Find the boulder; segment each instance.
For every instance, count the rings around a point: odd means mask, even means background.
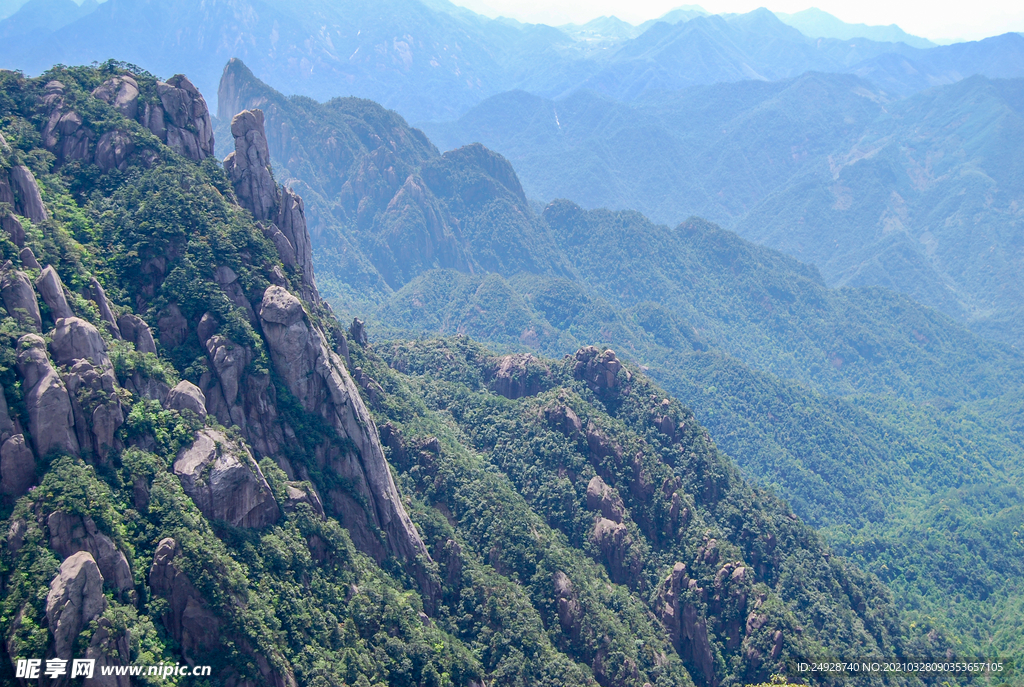
[[[358,318],[354,318],[349,329],[349,338],[356,343],[363,347],[368,346],[368,338],[363,321]]]
[[[42,269],[33,252],[30,247],[25,247],[19,252],[19,257],[24,267],[34,269]]]
[[[108,324],[112,334],[117,338],[120,338],[116,322],[105,294],[103,287],[95,277],[90,277],[90,290],[92,299],[96,302],[98,308],[102,319]]]
[[[51,583],[46,601],[46,614],[48,627],[53,637],[53,650],[56,657],[67,660],[71,659],[75,641],[82,630],[106,609],[107,603],[102,591],[103,578],[95,561],[90,553],[81,551],[67,558],[61,565],[59,571]]]
[[[213,335],[205,343],[209,359],[219,381],[220,390],[228,407],[234,406],[238,398],[239,390],[245,368],[252,361],[252,354],[248,349],[237,344],[226,337],[219,335]]]
[[[27,275],[21,271],[11,268],[9,261],[4,267],[3,272],[0,276],[0,296],[9,315],[15,318],[23,329],[36,332],[41,332],[41,317],[35,292]]]
[[[52,335],[50,349],[55,361],[60,365],[68,365],[77,360],[89,360],[94,366],[106,368],[110,366],[110,361],[106,354],[104,342],[98,330],[90,323],[78,317],[66,317],[57,320]]]
[[[156,89],[166,120],[160,124],[165,124],[162,140],[174,151],[197,162],[214,154],[214,138],[212,122],[207,104],[203,96],[186,76],[179,74],[174,76],[166,82],[157,82]],[[159,125],[155,134],[159,135]]]
[[[616,523],[621,523],[625,513],[625,507],[620,497],[600,477],[595,475],[588,484],[586,496],[588,509],[600,511],[604,517]]]
[[[250,210],[257,221],[268,220],[272,222],[276,217],[278,198],[277,187],[270,170],[270,155],[264,127],[264,114],[261,109],[242,111],[234,116],[231,123],[231,131],[234,138],[235,149],[224,161],[225,170],[231,180],[240,204]]]
[[[55,511],[48,516],[47,523],[49,534],[50,547],[63,558],[67,558],[79,552],[88,552],[96,563],[104,581],[118,591],[120,598],[125,599],[134,588],[134,580],[126,557],[117,547],[111,538],[99,531],[92,518],[62,511]]]
[[[26,166],[13,166],[9,172],[11,185],[16,197],[15,209],[20,214],[37,224],[46,220],[48,216],[38,185],[32,172]]]
[[[310,484],[302,482],[288,482],[286,486],[287,494],[287,500],[284,505],[285,512],[293,512],[297,506],[302,503],[308,504],[315,514],[322,518],[325,516],[322,503],[318,495],[315,490]]]
[[[350,441],[349,447],[322,446],[324,460],[334,472],[349,482],[365,506],[338,490],[336,502],[342,504],[340,513],[361,549],[380,560],[391,553],[407,561],[414,561],[420,556],[429,561],[429,556],[402,503],[380,444],[379,433],[351,377],[338,355],[329,349],[323,333],[312,325],[299,300],[282,287],[271,286],[266,289],[258,314],[275,369],[291,392],[307,412],[317,415],[333,426],[340,436]],[[422,570],[415,573],[428,596],[434,592],[430,582]],[[386,549],[380,545],[375,529],[385,532]]]
[[[138,115],[138,105],[139,89],[136,81],[131,75],[120,75],[107,80],[92,92],[93,96],[111,105],[125,117],[129,119],[136,119]]]
[[[131,662],[130,649],[130,632],[126,629],[120,633],[116,631],[112,622],[106,618],[100,618],[97,622],[97,626],[86,652],[86,658],[95,660],[94,677],[88,680],[90,687],[131,687],[131,678],[126,675],[105,675],[103,669],[107,666],[126,666]]]
[[[618,375],[621,370],[624,374],[625,381],[629,381],[631,374],[623,368],[614,351],[609,349],[602,352],[592,346],[580,348],[575,355],[574,377],[587,383],[590,388],[595,391],[612,390],[618,387],[619,383]]]
[[[125,171],[128,165],[128,159],[134,151],[134,144],[129,134],[119,130],[114,130],[103,134],[97,143],[95,151],[95,164],[104,172],[108,172],[114,169]]]
[[[557,614],[561,628],[574,642],[578,641],[581,633],[582,609],[570,579],[561,571],[557,571],[553,577],[553,584],[557,601]]]
[[[668,578],[660,585],[655,603],[655,612],[668,631],[676,650],[695,679],[713,687],[719,683],[714,670],[714,659],[708,635],[707,622],[701,609],[701,597],[703,590],[687,575],[685,563],[677,562]]]
[[[169,634],[180,644],[185,661],[195,660],[197,650],[207,647],[216,647],[219,643],[221,622],[209,609],[205,600],[189,579],[174,563],[174,559],[182,551],[173,538],[165,538],[158,543],[149,575],[149,583],[153,594],[167,599],[168,605],[162,621]]]
[[[165,408],[182,411],[188,410],[196,414],[200,419],[205,420],[207,415],[206,399],[201,389],[197,386],[187,381],[181,381],[169,391],[166,398]]]
[[[141,353],[157,353],[156,345],[150,327],[142,318],[132,314],[126,314],[117,319],[117,326],[122,338],[134,344],[137,351]]]
[[[555,406],[555,407],[544,409],[545,419],[549,426],[570,438],[575,439],[581,437],[583,433],[583,427],[579,418],[571,408],[567,406]]]
[[[116,379],[111,367],[97,367],[88,360],[78,359],[63,378],[70,397],[75,420],[76,435],[81,449],[94,452],[100,459],[104,459],[109,449],[121,449],[120,443],[114,433],[124,422],[124,414],[116,388]]]
[[[498,358],[489,372],[490,380],[490,388],[496,393],[510,399],[517,399],[538,394],[542,389],[544,379],[549,372],[546,365],[530,354],[513,354]]]
[[[9,237],[12,242],[19,247],[23,247],[25,243],[26,235],[23,227],[20,221],[12,214],[5,213],[0,216],[0,227]],[[5,186],[6,182],[0,177],[0,195],[3,195],[4,188],[9,189],[9,186]],[[28,268],[32,265],[24,265]],[[0,202],[5,202],[1,198]]]
[[[220,431],[207,429],[198,433],[193,444],[179,453],[172,470],[180,478],[183,488],[207,518],[225,521],[236,527],[260,528],[278,521],[280,511],[266,480],[247,448],[230,440]]]
[[[188,333],[188,323],[180,309],[176,304],[172,303],[163,309],[158,316],[157,325],[158,334],[162,344],[169,349],[176,347],[185,341]]]
[[[53,266],[49,265],[42,269],[40,276],[36,281],[36,287],[43,300],[49,308],[52,316],[55,321],[62,318],[71,318],[74,314],[68,304],[64,292],[64,285]]]
[[[600,553],[600,560],[604,563],[612,581],[619,584],[636,585],[643,565],[643,558],[638,551],[633,538],[625,525],[600,516],[596,521],[590,537],[591,541]]]
[[[74,415],[67,389],[50,363],[45,351],[45,341],[38,335],[28,334],[19,339],[17,365],[22,379],[30,430],[37,456],[44,457],[52,450],[59,449],[76,454],[80,451],[74,428]]]
[[[16,499],[25,494],[35,481],[36,462],[33,454],[22,434],[14,434],[5,440],[0,449],[0,493],[11,500]]]

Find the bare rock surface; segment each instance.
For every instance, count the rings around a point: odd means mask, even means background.
[[[207,104],[203,96],[186,76],[179,74],[165,82],[157,82],[156,89],[160,104],[150,112],[149,122],[142,122],[174,151],[195,161],[199,161],[214,154],[214,140],[212,122]]]
[[[181,411],[187,410],[194,413],[203,420],[207,417],[206,400],[201,388],[184,379],[169,391],[166,398],[165,406],[170,409]]]
[[[117,322],[118,329],[123,339],[134,344],[137,351],[141,353],[157,353],[156,345],[150,327],[142,318],[132,314],[125,314],[120,317]]]
[[[94,452],[101,460],[105,459],[108,450],[122,448],[114,433],[124,422],[124,412],[116,391],[116,379],[111,366],[99,367],[86,359],[79,359],[74,361],[64,378],[71,402],[75,420],[76,433],[80,447],[84,450]]]
[[[535,357],[529,354],[512,354],[498,358],[491,372],[490,388],[496,393],[510,399],[517,399],[535,395],[543,390],[543,381],[548,369]]]
[[[596,347],[589,346],[579,349],[575,355],[576,361],[574,372],[575,377],[586,382],[595,391],[616,389],[619,385],[619,372],[622,371],[627,382],[631,376],[629,371],[624,369],[613,350],[599,351]]]
[[[349,480],[368,505],[366,509],[353,505],[343,515],[362,548],[378,558],[391,552],[408,561],[428,554],[401,501],[380,444],[377,429],[359,394],[354,382],[339,357],[329,349],[322,333],[312,326],[298,298],[281,287],[271,286],[265,292],[259,315],[275,369],[306,411],[320,416],[351,441],[356,451],[333,452],[329,463],[336,473]],[[359,532],[370,525],[386,532],[387,549],[381,548],[367,532]]]
[[[105,582],[121,593],[130,592],[134,587],[134,582],[128,562],[124,554],[117,547],[111,538],[99,531],[92,517],[78,515],[62,511],[55,511],[48,516],[47,521],[51,548],[64,559],[82,551],[88,552],[95,561]]]
[[[659,588],[655,609],[656,614],[668,631],[677,651],[695,678],[713,687],[719,683],[714,672],[714,659],[708,636],[707,621],[701,608],[706,597],[705,590],[697,586],[697,582],[688,577],[685,564],[676,562],[672,572]]]
[[[131,75],[119,75],[107,80],[92,92],[93,96],[111,105],[125,117],[129,119],[136,119],[139,111],[138,103],[139,89],[136,81]]]
[[[20,247],[24,246],[26,235],[22,224],[13,214],[5,213],[0,216],[0,226],[14,244]],[[2,197],[6,182],[0,177],[0,195]],[[10,202],[13,206],[13,201],[5,201],[0,198],[0,202]],[[34,267],[35,265],[26,264],[25,267]],[[5,187],[9,190],[9,185]]]
[[[0,494],[9,498],[15,499],[25,494],[35,481],[35,473],[36,463],[35,458],[23,435],[19,433],[11,436],[5,440],[0,448]]]
[[[604,517],[616,523],[621,523],[625,513],[625,507],[620,497],[600,477],[595,475],[588,484],[586,495],[587,508],[600,511]]]
[[[221,623],[219,618],[212,613],[205,600],[185,574],[175,564],[174,559],[182,552],[175,539],[167,537],[159,542],[149,574],[149,583],[153,593],[166,599],[169,603],[162,620],[165,627],[173,638],[179,643],[185,660],[194,660],[197,651],[205,647],[215,647],[219,642]]]
[[[50,349],[56,362],[60,365],[67,365],[77,360],[88,360],[94,365],[105,368],[110,366],[110,362],[107,356],[104,342],[98,330],[90,323],[78,317],[65,317],[57,320],[52,335]]]
[[[183,488],[207,518],[225,521],[236,527],[260,528],[278,521],[280,511],[264,476],[246,448],[230,440],[220,431],[206,429],[198,433],[193,444],[179,453],[173,467],[174,473],[180,478]]]
[[[36,294],[28,277],[25,273],[14,269],[9,261],[4,267],[0,280],[0,292],[7,312],[18,321],[20,326],[26,330],[37,332],[41,332],[41,317]]]
[[[117,338],[120,337],[117,328],[117,324],[112,312],[104,290],[102,286],[96,278],[92,277],[90,280],[90,290],[92,298],[97,305],[102,319],[108,324],[112,334]]]
[[[17,212],[37,224],[46,220],[48,216],[38,185],[34,176],[26,166],[13,166],[9,172],[10,180],[10,185],[15,194],[17,202],[14,207]]]
[[[41,457],[46,456],[51,450],[62,449],[75,454],[80,451],[74,428],[74,417],[68,391],[53,367],[46,353],[45,342],[39,335],[28,334],[19,339],[18,370],[22,379],[30,430],[37,455]]]
[[[53,637],[55,656],[64,659],[72,658],[74,643],[81,631],[106,609],[107,603],[103,593],[103,578],[95,560],[89,552],[81,551],[70,556],[61,565],[59,571],[51,583],[46,602],[46,614],[48,626]]]
[[[54,320],[73,317],[74,315],[66,300],[63,283],[53,266],[49,265],[42,269],[40,276],[36,281],[36,287],[43,300],[49,308]]]

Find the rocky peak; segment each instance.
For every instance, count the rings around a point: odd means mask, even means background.
[[[235,151],[229,154],[224,162],[225,170],[231,180],[240,204],[251,212],[255,219],[263,223],[265,233],[273,242],[286,266],[297,269],[303,286],[302,294],[305,299],[317,305],[321,303],[313,272],[311,243],[302,198],[286,187],[278,188],[271,171],[269,150],[266,137],[264,115],[261,109],[244,110],[233,117],[230,129],[235,140]]]

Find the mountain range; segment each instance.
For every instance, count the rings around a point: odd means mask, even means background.
[[[287,98],[257,80],[238,60],[225,68],[219,101],[221,122],[237,110],[259,106],[266,114],[267,137],[280,175],[302,191],[317,222],[311,232],[320,288],[339,313],[364,317],[379,337],[467,335],[503,349],[559,356],[595,340],[644,366],[649,374],[684,399],[747,473],[778,489],[810,523],[830,531],[833,544],[899,589],[899,602],[925,618],[943,617],[965,646],[1007,649],[1019,641],[1014,630],[987,619],[1020,607],[1015,581],[1022,573],[1011,558],[992,559],[986,550],[1016,551],[1015,527],[1024,514],[1014,500],[1020,485],[1023,360],[1016,349],[987,341],[946,317],[883,289],[829,289],[816,269],[698,219],[670,229],[632,211],[586,210],[569,201],[555,200],[536,212],[508,161],[477,144],[441,154],[420,132],[372,102],[339,98],[322,105],[301,97]],[[984,541],[961,541],[967,526],[937,525],[936,509],[953,500],[970,512],[971,528],[994,533]],[[927,532],[946,532],[957,544],[923,548]],[[1006,500],[984,501],[985,489],[1008,489]],[[944,604],[949,594],[961,594],[961,605]]]

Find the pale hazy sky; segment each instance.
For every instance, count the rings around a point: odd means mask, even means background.
[[[814,6],[826,11],[847,22],[880,25],[896,24],[909,33],[933,39],[976,39],[1013,31],[1024,32],[1024,2],[1020,0],[976,0],[966,4],[961,0],[932,0],[928,2],[899,0],[770,0],[706,0],[696,3],[711,13],[747,12],[765,5],[773,11],[792,13]],[[660,16],[669,10],[691,0],[451,0],[455,3],[490,17],[503,15],[523,21],[556,25],[571,22],[580,24],[602,15],[613,15],[635,24]]]

